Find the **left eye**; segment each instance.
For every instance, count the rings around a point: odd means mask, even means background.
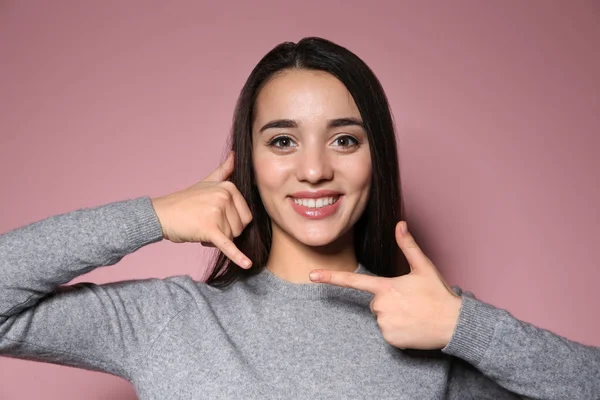
[[[274,138],[270,140],[267,144],[268,147],[276,148],[281,150],[288,149],[291,147],[297,147],[296,143],[288,136],[283,135]]]
[[[338,146],[345,147],[349,147],[358,144],[357,140],[351,136],[342,136],[335,139],[334,144],[337,143]]]

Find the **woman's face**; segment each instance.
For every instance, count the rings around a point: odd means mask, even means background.
[[[332,75],[322,71],[294,69],[285,71],[271,79],[261,90],[255,104],[255,118],[252,129],[253,141],[253,160],[256,177],[256,183],[266,210],[272,219],[273,236],[284,234],[308,246],[322,246],[331,243],[350,230],[362,214],[367,204],[371,181],[371,160],[368,140],[359,111],[352,97],[344,85]]]

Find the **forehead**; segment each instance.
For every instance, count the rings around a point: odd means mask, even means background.
[[[342,82],[328,72],[302,69],[294,69],[284,71],[269,80],[258,94],[255,106],[256,123],[269,119],[276,118],[306,119],[351,117],[360,118],[360,113],[351,95]]]

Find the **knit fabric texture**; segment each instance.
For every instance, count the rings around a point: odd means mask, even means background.
[[[439,350],[426,351],[397,349],[385,341],[369,307],[372,293],[319,283],[296,284],[280,279],[267,269],[220,290],[185,275],[115,282],[104,284],[84,283],[64,285],[95,268],[113,265],[143,246],[163,240],[160,223],[148,195],[53,216],[0,235],[0,355],[65,365],[117,375],[131,382],[140,400],[195,399],[398,399],[600,399],[600,348],[580,344],[515,318],[507,311],[487,304],[456,286],[452,288],[463,298],[458,323],[449,345]],[[358,265],[355,273],[373,275],[364,265]]]

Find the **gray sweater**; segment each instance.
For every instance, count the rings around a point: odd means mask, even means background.
[[[186,276],[125,281],[100,285],[89,283],[60,286],[100,266],[112,265],[141,247],[162,240],[160,224],[149,198],[145,196],[54,216],[0,235],[0,355],[72,366],[116,375],[131,382],[141,400],[196,399],[513,399],[600,399],[600,348],[579,344],[514,318],[509,312],[485,303],[456,287],[452,288],[464,299],[457,327],[449,344],[439,351],[400,350],[386,343],[368,306],[373,294],[326,284],[295,284],[279,279],[265,268],[257,275],[220,290]],[[373,275],[360,264],[355,272]]]

